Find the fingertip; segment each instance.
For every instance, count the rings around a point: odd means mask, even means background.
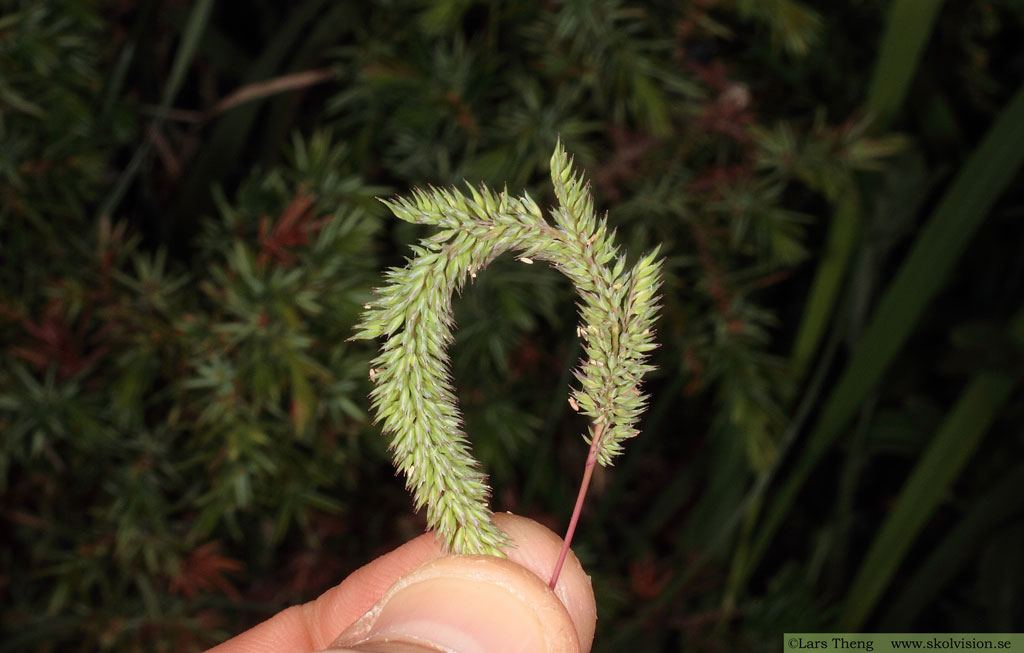
[[[306,611],[310,627],[321,647],[336,638],[339,632],[369,610],[397,580],[426,561],[442,556],[444,552],[432,533],[425,533],[374,560],[353,572],[340,584],[328,590],[315,600],[302,606]]]
[[[546,527],[531,519],[510,513],[496,513],[494,519],[499,528],[508,535],[514,546],[506,549],[507,558],[531,571],[546,584],[551,576],[564,540]],[[591,580],[571,549],[566,557],[554,591],[571,617],[577,631],[581,650],[589,651],[592,645],[596,627],[597,611]]]
[[[446,581],[462,588],[464,615],[477,615],[482,623],[499,619],[513,626],[511,630],[496,630],[496,638],[517,638],[521,645],[526,626],[518,627],[513,625],[528,623],[534,613],[561,616],[551,622],[539,617],[551,630],[555,642],[571,641],[574,647],[537,650],[590,650],[596,623],[596,608],[590,581],[576,557],[570,552],[566,559],[555,592],[546,587],[563,542],[560,537],[533,520],[509,514],[499,514],[494,516],[497,525],[508,534],[512,546],[506,550],[508,560],[488,557],[475,568],[498,569],[503,579],[495,584],[498,595],[487,598],[494,588],[482,587],[478,579],[460,577],[459,571]],[[320,650],[358,620],[363,621],[385,601],[380,598],[433,562],[438,562],[436,569],[448,569],[447,565],[476,556],[446,556],[431,533],[416,538],[361,568],[313,602],[287,610],[218,647],[218,653],[299,650]],[[510,588],[532,599],[509,603]],[[454,594],[441,591],[438,599],[426,603],[458,605],[444,598]],[[410,592],[402,596],[407,608],[418,604]],[[449,618],[442,615],[434,623],[441,624],[448,619],[465,624],[449,611]],[[438,586],[425,585],[415,591],[434,592]],[[412,649],[391,647],[380,650],[395,651]],[[504,615],[495,612],[495,606],[506,611]]]
[[[574,653],[581,650],[575,624],[557,596],[537,575],[515,562],[490,556],[450,556],[429,561],[403,577],[390,588],[374,608],[344,631],[333,646],[366,651],[459,651],[463,653],[496,653],[525,651],[542,653]]]

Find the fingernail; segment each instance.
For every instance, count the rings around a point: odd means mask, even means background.
[[[429,561],[401,579],[389,589],[375,607],[342,633],[332,646],[364,651],[406,651],[417,650],[468,653],[493,653],[505,651],[572,651],[577,649],[575,628],[561,603],[540,579],[514,562],[486,556],[453,556]]]

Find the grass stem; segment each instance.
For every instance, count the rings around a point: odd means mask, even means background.
[[[564,538],[562,547],[551,576],[549,587],[553,590],[556,586],[565,558],[569,550],[577,525],[582,508],[597,460],[597,444],[602,434],[602,429],[598,428],[591,440],[579,490],[571,518]]]

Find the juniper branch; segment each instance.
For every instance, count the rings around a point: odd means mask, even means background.
[[[384,432],[392,437],[390,446],[398,470],[403,473],[417,509],[426,506],[428,523],[452,552],[500,555],[504,538],[490,519],[487,480],[470,454],[452,382],[447,349],[453,341],[452,295],[503,252],[518,251],[521,262],[545,261],[570,278],[577,289],[582,322],[577,331],[584,343],[585,358],[574,374],[580,385],[573,390],[569,403],[592,420],[586,438],[595,461],[606,466],[622,451],[622,442],[638,434],[635,426],[647,402],[639,387],[641,377],[652,369],[646,358],[653,348],[660,270],[656,249],[627,271],[625,256],[619,255],[605,218],[597,219],[588,187],[559,142],[551,161],[551,175],[559,205],[552,211],[553,225],[546,221],[538,205],[526,193],[519,197],[470,186],[468,196],[456,189],[413,190],[411,197],[382,200],[399,219],[441,228],[412,248],[415,255],[405,267],[387,270],[385,287],[376,289],[376,297],[366,307],[354,338],[386,338],[380,352],[371,364],[372,402]]]

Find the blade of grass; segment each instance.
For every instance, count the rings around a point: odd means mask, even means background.
[[[747,493],[743,503],[730,520],[730,529],[739,524],[742,518],[744,527],[734,550],[722,602],[723,608],[737,604],[740,591],[745,583],[745,574],[751,549],[752,534],[757,525],[757,518],[766,500],[767,489],[780,468],[779,461],[783,460],[794,445],[817,404],[819,395],[823,392],[826,377],[833,364],[842,336],[839,328],[832,328],[804,393],[798,403],[779,445],[776,463],[762,472]]]
[[[305,88],[331,80],[337,77],[336,71],[332,69],[320,69],[303,71],[280,76],[244,86],[238,89],[219,101],[212,107],[204,112],[200,121],[204,122],[220,114],[246,103],[264,99],[271,96],[285,92]]]
[[[862,627],[912,544],[968,461],[1018,381],[1004,372],[982,372],[974,376],[938,430],[905,484],[897,500],[866,554],[848,594],[838,628],[843,632],[856,632]],[[1010,331],[1014,341],[1024,342],[1024,310],[1013,319]]]
[[[255,101],[241,105],[222,115],[215,121],[203,148],[189,166],[189,171],[178,190],[172,213],[178,216],[194,216],[200,213],[199,206],[207,196],[211,180],[222,179],[238,161],[248,135],[256,121],[264,101]],[[327,0],[308,0],[289,12],[288,18],[246,73],[244,83],[251,84],[266,80],[284,68],[286,60],[298,42],[305,36],[310,24],[321,12]],[[188,219],[180,219],[170,226],[175,230],[175,236],[182,236],[190,227]],[[167,238],[179,246],[178,238]]]
[[[858,239],[861,226],[861,210],[859,192],[852,187],[840,197],[828,236],[822,260],[818,267],[812,284],[807,303],[794,343],[793,350],[790,358],[792,371],[795,379],[802,380],[806,370],[818,348],[824,333],[829,323],[840,288],[845,277],[850,256]]]
[[[834,440],[843,431],[870,391],[878,382],[910,334],[927,304],[943,286],[971,237],[1024,162],[1024,90],[1022,86],[1011,100],[957,176],[920,232],[898,273],[882,297],[850,361],[827,400],[800,457],[787,480],[779,490],[765,517],[743,578],[748,578],[774,536],[811,471]]]
[[[208,23],[213,6],[213,0],[199,0],[192,9],[173,62],[170,74],[161,94],[160,113],[166,111],[177,96],[200,39]],[[120,176],[114,189],[100,207],[99,216],[109,216],[114,212],[152,150],[152,140],[147,139],[136,151]],[[158,131],[163,122],[162,118],[156,117],[151,128]]]
[[[872,129],[883,130],[903,104],[925,46],[931,34],[942,0],[896,0],[891,6],[886,22],[886,29],[874,67],[865,109],[876,117]],[[830,228],[824,257],[816,272],[807,304],[794,343],[791,358],[795,380],[800,381],[821,340],[846,275],[851,251],[859,236],[861,225],[861,201],[855,188],[849,188],[839,199]]]
[[[895,0],[890,8],[878,58],[874,68],[867,99],[867,108],[875,117],[875,128],[884,129],[902,105],[927,42],[932,32],[936,17],[942,5],[942,0]]]
[[[839,594],[846,587],[847,575],[851,560],[856,560],[859,553],[853,541],[857,511],[856,502],[861,486],[862,475],[870,458],[868,450],[868,435],[875,418],[880,393],[876,391],[869,394],[856,417],[856,424],[852,429],[844,449],[842,468],[838,475],[838,491],[827,528],[832,544],[828,548],[827,562],[822,587],[831,595]]]
[[[942,0],[897,0],[891,6],[886,22],[886,30],[867,92],[866,111],[874,117],[873,129],[880,130],[887,126],[902,104],[934,26]],[[817,349],[847,272],[850,254],[860,232],[860,197],[854,188],[850,188],[840,198],[828,235],[825,255],[816,272],[807,305],[794,344],[792,359],[796,379],[801,380],[811,357]]]
[[[306,34],[302,44],[298,46],[290,62],[291,71],[323,66],[324,53],[346,33],[356,29],[361,23],[358,4],[349,3],[333,3],[316,21],[314,27]],[[285,142],[295,127],[295,119],[304,94],[292,93],[272,100],[265,111],[264,132],[270,142]],[[269,164],[280,156],[281,148],[265,151],[264,161]]]
[[[1024,494],[1021,490],[1021,480],[1024,476],[1024,462],[1020,462],[993,484],[992,489],[964,510],[964,518],[941,542],[921,565],[893,602],[879,628],[880,632],[913,632],[912,623],[931,598],[959,572],[963,565],[977,555],[977,547],[992,531],[995,526],[1012,519],[1024,508]]]
[[[136,52],[136,42],[132,40],[127,42],[121,50],[111,73],[104,81],[104,91],[96,115],[101,122],[109,119],[116,101],[121,95],[127,74]]]
[[[206,29],[213,6],[212,0],[199,0],[193,9],[181,37],[181,42],[172,65],[170,74],[161,98],[161,104],[163,108],[169,107],[176,97],[184,81],[187,71],[202,35]]]

